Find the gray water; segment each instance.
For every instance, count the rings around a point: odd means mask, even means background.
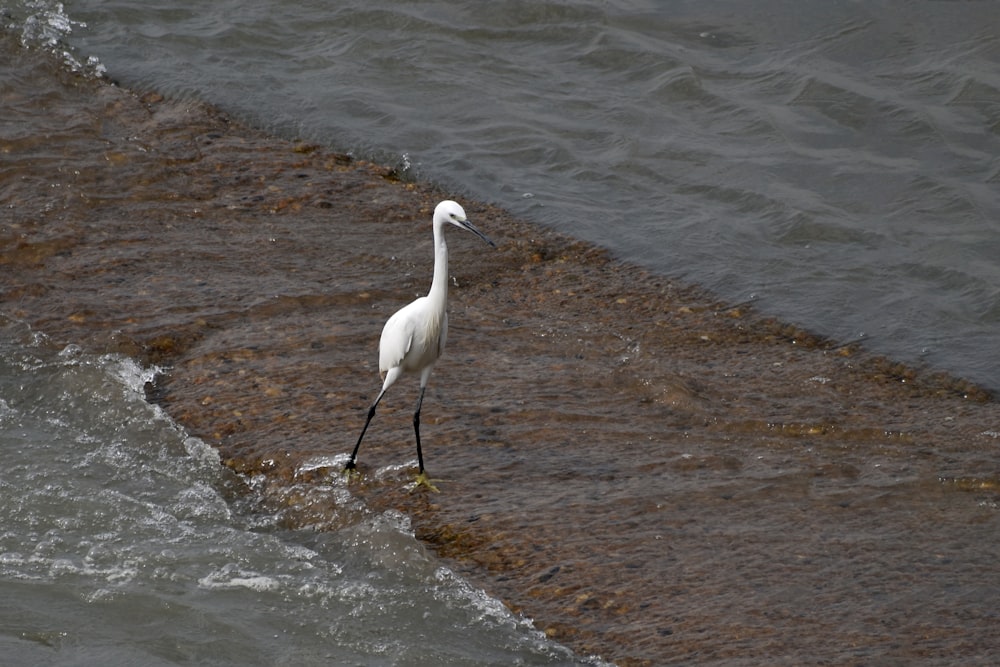
[[[873,350],[1000,388],[1000,108],[1000,5],[990,1],[841,3],[817,1],[535,2],[376,1],[328,3],[266,0],[144,3],[77,0],[66,3],[64,39],[80,62],[96,57],[112,79],[176,96],[202,98],[269,129],[393,163],[413,178],[429,178],[612,249],[618,256],[707,287],[731,301],[755,300],[760,310],[841,340],[865,340]]]
[[[756,300],[760,309],[841,339],[863,339],[874,349],[1000,388],[1000,194],[1000,41],[1000,6],[992,2],[826,3],[822,2],[528,3],[367,2],[321,3],[163,1],[159,3],[15,1],[1,6],[0,19],[30,43],[61,52],[67,65],[175,96],[201,98],[271,130],[390,162],[412,178],[429,178],[612,249],[619,256],[708,287],[732,301]],[[308,489],[317,502],[339,504],[344,525],[291,532],[219,465],[216,453],[143,400],[142,386],[156,372],[128,360],[52,348],[44,337],[5,319],[0,330],[0,567],[0,654],[5,664],[197,664],[548,665],[581,661],[436,562],[414,539],[404,515],[368,512],[337,484]]]
[[[308,488],[314,502],[340,504],[343,527],[315,530],[282,531],[280,515],[252,505],[254,495],[231,492],[239,482],[220,465],[215,450],[187,434],[144,397],[143,386],[158,372],[121,357],[87,355],[72,346],[57,351],[23,325],[4,320],[0,325],[0,449],[5,457],[0,479],[0,651],[3,665],[519,665],[584,664],[495,600],[474,589],[424,551],[401,514],[368,512],[338,483]]]

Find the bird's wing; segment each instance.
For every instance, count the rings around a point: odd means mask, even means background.
[[[448,315],[446,311],[442,319],[442,324],[438,341],[437,356],[440,357],[443,352],[446,342],[448,330]]]
[[[390,369],[400,365],[412,346],[416,325],[414,319],[408,315],[406,307],[397,312],[386,322],[381,336],[379,348],[379,372],[383,374]]]

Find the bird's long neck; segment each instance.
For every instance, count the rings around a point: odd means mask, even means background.
[[[448,285],[448,253],[443,231],[440,225],[435,225],[434,232],[434,268],[431,288],[428,294],[428,298],[434,305],[442,310],[446,308]]]

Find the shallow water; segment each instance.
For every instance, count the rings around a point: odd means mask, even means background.
[[[157,373],[118,356],[91,356],[72,346],[57,352],[24,326],[4,321],[0,332],[0,444],[6,462],[0,478],[0,651],[5,665],[190,664],[560,665],[583,664],[502,606],[443,566],[414,539],[407,518],[398,512],[368,512],[342,488],[311,489],[315,501],[339,506],[340,529],[282,530],[280,515],[260,511],[235,477],[220,465],[216,450],[189,435],[145,399],[144,387]]]
[[[138,12],[132,3],[76,0],[64,12],[75,24],[65,38],[81,59],[96,55],[114,79],[174,96],[203,98],[263,127],[392,163],[411,177],[432,179],[602,246],[664,274],[702,285],[733,302],[756,299],[765,311],[840,340],[866,339],[871,348],[910,363],[922,362],[998,389],[1000,336],[1000,125],[1000,45],[992,28],[1000,19],[994,2],[827,3],[774,0],[749,6],[741,2],[543,2],[490,5],[454,1],[325,3],[243,2],[196,3],[174,0]]]
[[[423,664],[414,647],[446,623],[439,662],[505,664],[524,652],[528,664],[575,660],[459,580],[440,589],[439,575],[456,571],[535,620],[541,629],[585,654],[600,653],[625,665],[837,662],[995,663],[997,496],[998,405],[970,383],[916,371],[728,305],[463,198],[478,224],[499,242],[489,254],[472,237],[452,241],[452,339],[425,402],[426,456],[441,495],[410,493],[412,381],[393,388],[361,454],[362,479],[345,492],[337,471],[377,386],[373,347],[387,313],[427,287],[429,238],[424,220],[441,192],[397,182],[389,172],[315,147],[268,137],[197,105],[131,93],[66,74],[66,68],[9,44],[3,88],[1,197],[10,216],[2,225],[3,309],[61,342],[50,350],[28,332],[10,353],[53,363],[144,370],[118,355],[164,365],[148,396],[186,430],[103,449],[87,489],[109,484],[125,508],[135,496],[142,511],[121,550],[164,568],[171,526],[185,523],[219,543],[233,530],[239,549],[213,545],[169,583],[139,569],[135,579],[169,617],[179,589],[194,619],[227,617],[213,650],[242,652],[248,635],[272,663],[285,651],[343,651],[350,662]],[[140,647],[96,637],[57,645],[41,621],[14,646],[68,657],[107,650],[106,644],[170,663],[202,649],[205,635],[188,626],[167,648],[139,634]],[[87,590],[110,589],[120,563],[110,554],[86,580],[92,536],[63,534],[66,544],[83,549],[83,604],[69,601],[66,625],[82,628],[94,612]],[[32,564],[24,546],[37,538],[29,525],[11,535],[12,565]],[[220,452],[229,472],[193,459],[185,445],[201,442]],[[129,425],[156,413],[128,382]],[[289,637],[295,649],[259,630],[273,611]],[[55,389],[56,414],[73,406],[58,377],[41,377]],[[64,581],[52,578],[33,599],[59,601]],[[84,400],[84,421],[103,423],[103,405]],[[23,450],[51,451],[50,437],[41,432]],[[30,601],[13,569],[11,597]],[[59,354],[70,341],[97,352]],[[373,576],[389,590],[355,586]],[[168,496],[123,478],[150,480]],[[186,512],[180,497],[197,485]],[[487,646],[469,645],[469,627]],[[105,463],[122,458],[128,474]],[[400,617],[411,634],[396,635]]]

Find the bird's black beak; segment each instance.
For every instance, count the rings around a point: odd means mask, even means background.
[[[461,227],[476,234],[480,238],[491,246],[495,248],[496,244],[469,221],[465,220],[460,223]]]

